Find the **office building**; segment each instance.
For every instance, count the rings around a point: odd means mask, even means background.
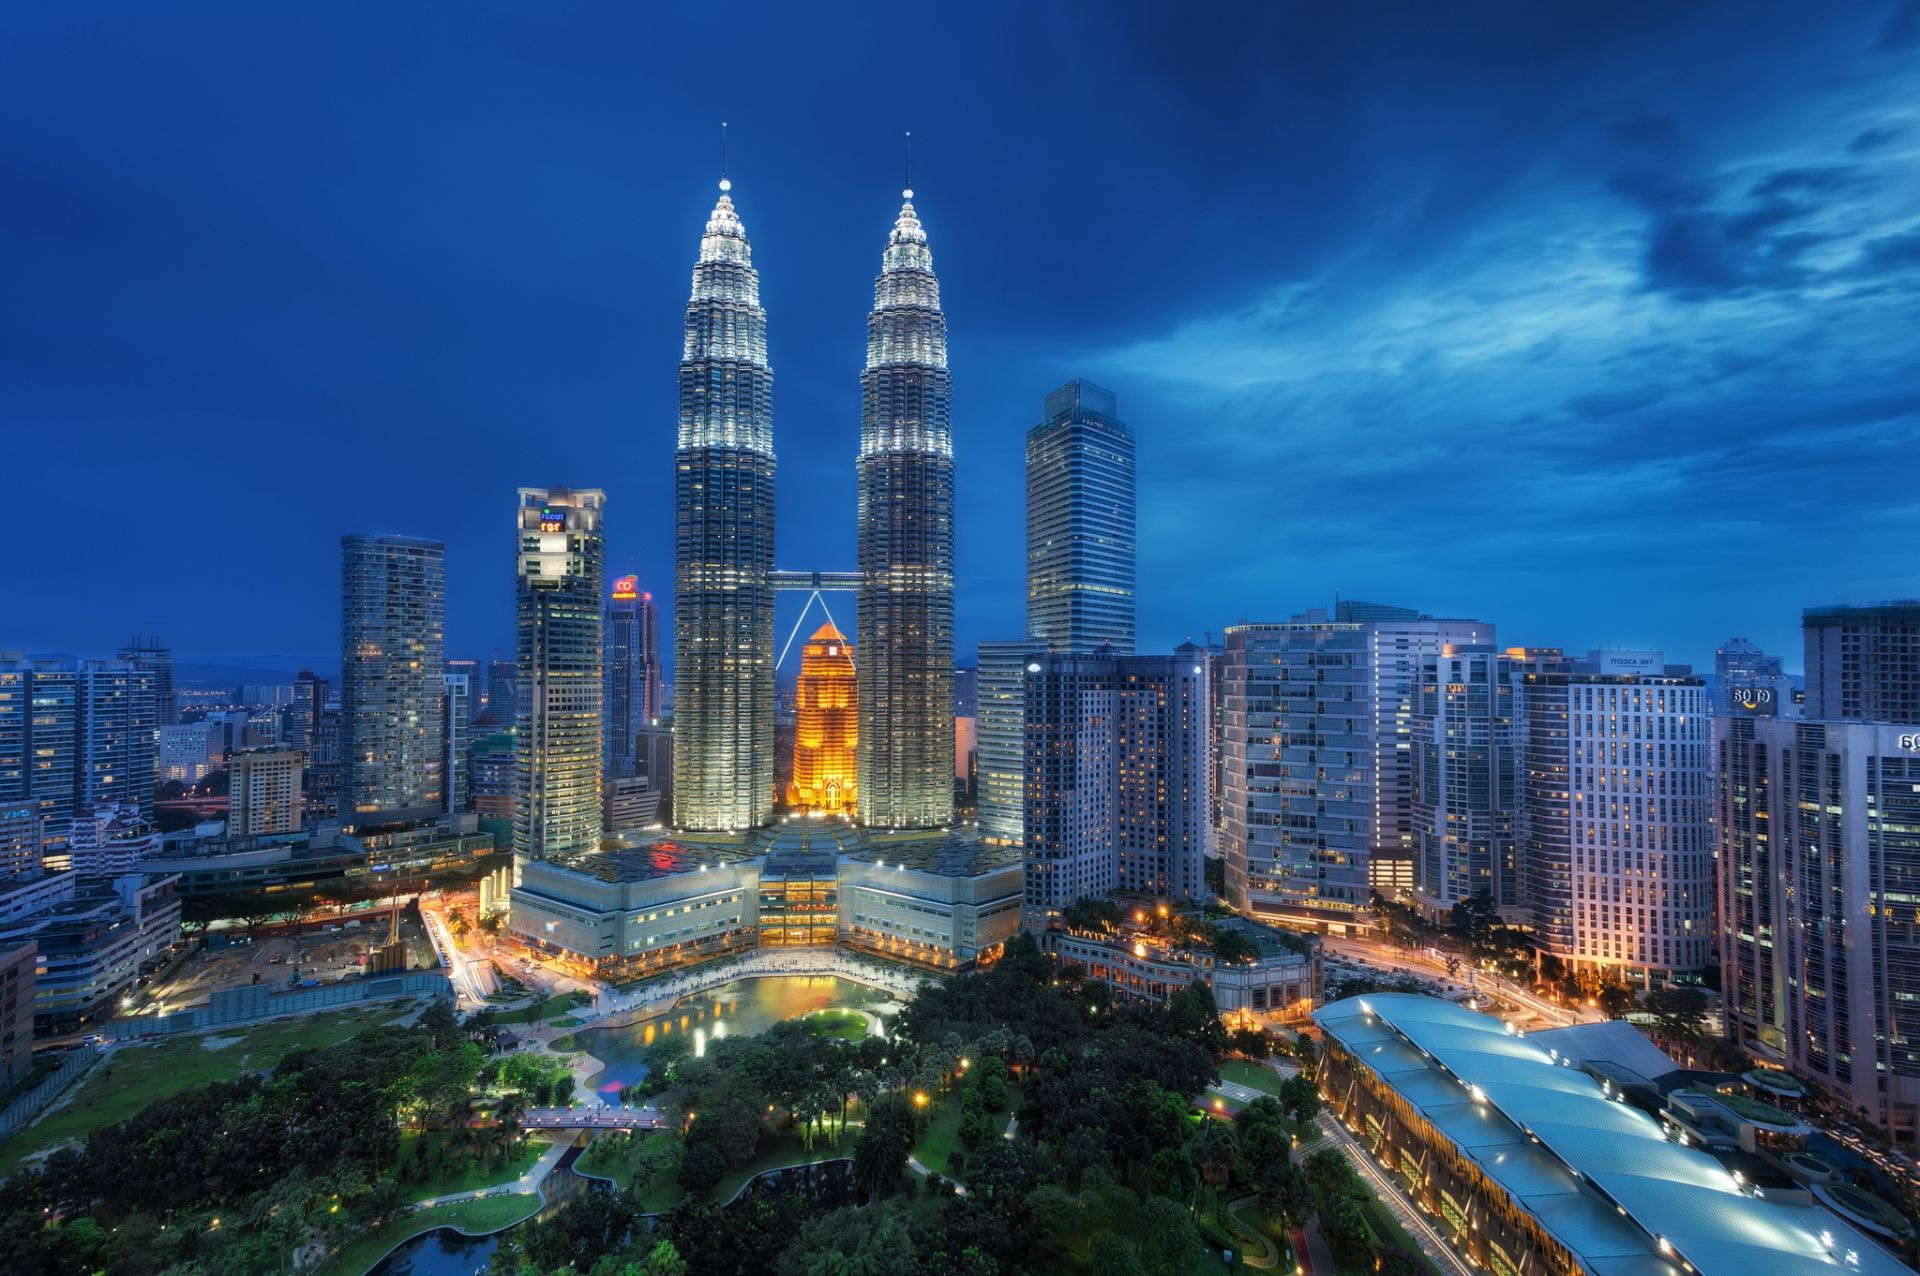
[[[672,808],[677,824],[694,830],[746,830],[762,824],[772,812],[774,767],[773,569],[775,484],[771,402],[772,374],[767,362],[766,327],[750,246],[724,180],[703,236],[686,311],[676,456],[675,715],[677,737]]]
[[[1025,679],[1024,882],[1023,926],[1039,932],[1078,899],[1121,891],[1168,899],[1199,899],[1205,894],[1203,863],[1211,845],[1207,798],[1212,766],[1209,657],[1204,648],[1185,643],[1171,655],[1119,655],[1107,649],[1088,655],[1047,654],[1032,661]]]
[[[1805,1185],[1761,1186],[1716,1154],[1670,1137],[1667,1128],[1557,1050],[1520,1035],[1499,1020],[1429,996],[1375,992],[1330,1003],[1312,1013],[1325,1038],[1318,1077],[1334,1116],[1354,1134],[1471,1269],[1504,1273],[1630,1273],[1636,1276],[1828,1276],[1840,1272],[1898,1276],[1910,1269],[1816,1201]]]
[[[302,667],[297,673],[282,739],[287,746],[301,751],[311,758],[313,747],[312,737],[315,727],[325,710],[330,698],[330,687],[328,680]]]
[[[343,537],[341,732],[342,782],[338,813],[350,826],[372,827],[431,819],[443,812],[445,797],[443,717],[440,708],[444,654],[445,548],[441,542],[401,536],[354,534]]]
[[[853,647],[830,620],[815,631],[802,648],[802,660],[796,686],[796,705],[791,782],[786,801],[803,811],[853,814],[857,800],[856,760],[858,723],[856,657]]]
[[[30,939],[0,949],[0,1087],[8,1090],[31,1071],[38,946]]]
[[[1110,644],[1118,655],[1135,650],[1136,528],[1135,444],[1131,429],[1117,418],[1117,403],[1113,392],[1076,378],[1046,396],[1043,419],[1027,436],[1027,630],[1052,650],[1079,654]]]
[[[0,879],[11,879],[38,873],[42,863],[42,830],[39,810],[30,802],[16,801],[0,805]]]
[[[958,667],[953,672],[953,712],[956,717],[976,718],[978,711],[978,667]]]
[[[78,880],[84,881],[102,878],[115,878],[139,871],[142,862],[159,854],[162,849],[162,837],[156,825],[132,805],[105,804],[81,810],[74,820],[66,861],[47,865],[57,870],[70,868]]]
[[[1761,716],[1788,716],[1791,712],[1792,698],[1790,681],[1783,675],[1781,658],[1767,654],[1746,639],[1735,637],[1716,649],[1714,700],[1716,714],[1742,713]]]
[[[610,833],[653,828],[661,824],[662,794],[653,788],[650,781],[635,776],[609,781],[605,803],[605,829]]]
[[[484,820],[503,820],[511,822],[514,816],[517,785],[517,764],[516,728],[508,727],[475,738],[470,751],[472,797],[470,809]]]
[[[978,715],[976,725],[977,755],[978,823],[983,839],[992,844],[1019,846],[1023,840],[1025,813],[1025,678],[1036,654],[1044,654],[1044,647],[1025,639],[982,641],[978,656]]]
[[[471,808],[471,755],[474,684],[470,673],[449,671],[443,674],[442,714],[446,753],[443,768],[446,779],[446,812],[460,815]]]
[[[227,831],[229,838],[299,832],[302,822],[303,765],[301,752],[290,749],[261,748],[240,751],[229,757],[229,809]]]
[[[1484,893],[1503,909],[1517,909],[1521,903],[1513,836],[1516,796],[1513,736],[1514,656],[1487,645],[1449,647],[1424,661],[1413,714],[1414,902],[1428,918],[1443,922],[1452,908]]]
[[[514,683],[514,665],[512,661],[493,660],[488,663],[486,676],[485,713],[494,723],[511,726],[518,718],[517,695]]]
[[[1858,720],[1884,722],[1920,722],[1920,598],[1870,605],[1809,608],[1803,613],[1806,689],[1805,718],[1816,720]]]
[[[606,624],[606,650],[604,658],[606,721],[605,754],[608,777],[632,777],[636,772],[635,744],[639,732],[662,715],[658,638],[658,611],[651,593],[639,590],[636,576],[616,577],[612,585]]]
[[[604,492],[561,488],[523,488],[518,494],[517,679],[521,708],[516,735],[518,761],[514,848],[517,856],[540,858],[598,847],[602,828],[603,650]]]
[[[858,461],[859,679],[858,784],[861,822],[877,828],[931,829],[952,823],[954,742],[951,682],[953,667],[954,480],[945,320],[926,234],[919,222],[908,190],[889,238],[868,324],[867,363],[861,378],[861,440]]]
[[[305,770],[306,808],[309,818],[315,821],[337,819],[339,814],[339,797],[343,778],[341,713],[337,703],[328,703],[321,712],[309,740],[308,762]]]
[[[1920,723],[1792,720],[1738,716],[1716,720],[1713,733],[1718,785],[1720,960],[1727,1033],[1756,1057],[1817,1081],[1840,1111],[1859,1112],[1898,1143],[1911,1148],[1920,1138],[1920,1043],[1906,1026],[1911,1007],[1920,1002],[1920,892]]]
[[[118,652],[116,660],[151,674],[154,700],[154,715],[157,729],[175,724],[180,720],[180,703],[175,681],[172,651],[155,637],[133,640]]]
[[[1708,964],[1713,940],[1714,864],[1709,767],[1710,703],[1703,678],[1671,673],[1659,653],[1595,653],[1571,671],[1539,670],[1522,673],[1515,685],[1517,806],[1516,848],[1535,946],[1572,968],[1612,973],[1642,985],[1697,979]]]
[[[186,785],[196,785],[210,772],[223,766],[225,757],[223,724],[205,720],[160,728],[160,779],[162,783],[176,782]]]

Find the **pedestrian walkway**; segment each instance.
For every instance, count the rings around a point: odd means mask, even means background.
[[[445,1204],[491,1197],[536,1192],[573,1143],[571,1138],[556,1139],[529,1170],[511,1182],[490,1187],[432,1197],[416,1203],[413,1208],[423,1209]]]
[[[1316,1122],[1324,1134],[1321,1142],[1329,1142],[1340,1146],[1374,1195],[1394,1216],[1406,1232],[1443,1273],[1453,1273],[1457,1276],[1475,1276],[1473,1270],[1420,1212],[1412,1207],[1388,1176],[1382,1173],[1368,1152],[1329,1114],[1323,1113]]]

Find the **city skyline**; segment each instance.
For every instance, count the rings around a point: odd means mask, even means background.
[[[1146,651],[1349,596],[1494,619],[1520,642],[1658,647],[1702,669],[1719,642],[1741,633],[1797,670],[1801,608],[1909,596],[1914,509],[1882,475],[1911,452],[1920,387],[1890,337],[1914,328],[1916,130],[1902,105],[1916,25],[1898,5],[1867,5],[1840,15],[1611,10],[1603,40],[1575,15],[1518,11],[1480,24],[1417,14],[1363,31],[1329,14],[1240,12],[1203,31],[1140,14],[1108,28],[996,9],[966,32],[919,14],[904,21],[946,45],[912,105],[876,107],[846,74],[899,32],[756,42],[724,95],[705,94],[651,53],[676,39],[677,14],[584,19],[564,92],[533,113],[518,98],[560,85],[508,21],[456,33],[457,58],[422,70],[404,55],[445,34],[400,14],[387,48],[368,51],[288,14],[253,14],[217,30],[126,15],[126,44],[86,52],[63,24],[13,14],[0,90],[25,196],[7,232],[23,268],[0,337],[0,395],[33,473],[79,472],[63,441],[84,433],[104,514],[47,553],[0,563],[0,596],[33,600],[4,638],[26,651],[108,652],[132,629],[156,632],[186,663],[248,653],[312,663],[333,648],[332,556],[342,533],[394,533],[447,543],[448,652],[483,657],[512,650],[512,592],[488,509],[527,481],[603,487],[618,511],[607,567],[665,598],[671,577],[672,373],[687,231],[709,206],[721,117],[734,123],[733,172],[767,286],[769,360],[781,373],[783,487],[827,515],[785,521],[774,559],[782,568],[851,565],[864,283],[899,180],[900,132],[915,131],[920,214],[941,247],[958,330],[956,650],[1021,629],[1023,529],[993,515],[1018,501],[1020,445],[1037,395],[1083,375],[1123,396],[1140,445],[1139,647]],[[193,441],[220,447],[222,485],[324,489],[297,517],[219,537],[218,562],[271,592],[242,635],[175,572],[126,571],[114,554],[194,501],[208,468]],[[409,95],[415,73],[477,115],[460,131]],[[311,109],[341,66],[366,78],[364,104]],[[1072,90],[1118,75],[1145,86],[1140,101]],[[963,86],[983,73],[1015,87],[983,110]],[[845,82],[786,112],[798,78]],[[1629,85],[1606,74],[1624,43],[1643,70]],[[1195,558],[1189,532],[1202,509],[1218,549]],[[151,93],[158,67],[198,89]],[[264,42],[272,57],[228,57],[240,42]],[[278,111],[231,113],[235,98],[273,103]]]

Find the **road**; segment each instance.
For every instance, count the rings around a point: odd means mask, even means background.
[[[1328,953],[1376,967],[1451,982],[1521,1009],[1550,1023],[1563,1026],[1581,1022],[1591,1016],[1550,1003],[1501,976],[1462,965],[1460,977],[1449,976],[1443,958],[1430,955],[1423,950],[1407,950],[1372,941],[1327,937],[1323,942]]]
[[[475,969],[475,965],[455,942],[438,902],[422,900],[420,910],[423,923],[438,954],[447,965],[449,977],[456,996],[456,1007],[462,1010],[476,1010],[485,1006],[488,989],[484,985],[491,982],[490,968],[484,977]]]

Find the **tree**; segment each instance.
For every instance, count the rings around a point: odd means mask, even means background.
[[[1320,1213],[1320,1230],[1338,1266],[1357,1268],[1367,1263],[1370,1256],[1369,1231],[1360,1211],[1351,1198],[1342,1195],[1328,1197]]]
[[[1297,1074],[1281,1082],[1279,1101],[1281,1106],[1296,1123],[1303,1125],[1314,1120],[1320,1110],[1321,1102],[1316,1085],[1304,1075]]]
[[[679,1183],[691,1194],[705,1194],[717,1185],[727,1170],[726,1160],[715,1141],[704,1141],[696,1144],[691,1143],[686,1146],[682,1156],[678,1174]]]
[[[1089,1241],[1089,1271],[1092,1276],[1147,1276],[1146,1271],[1134,1246],[1111,1230],[1102,1230],[1093,1234]]]
[[[1428,1276],[1432,1269],[1423,1255],[1395,1247],[1382,1247],[1374,1251],[1374,1263],[1377,1276]]]
[[[1144,1174],[1145,1189],[1148,1193],[1181,1202],[1190,1202],[1197,1185],[1195,1169],[1181,1148],[1169,1146],[1156,1151],[1149,1159]]]
[[[1261,1207],[1270,1219],[1276,1220],[1289,1229],[1303,1226],[1314,1211],[1314,1198],[1305,1172],[1298,1166],[1289,1162],[1272,1167],[1261,1183],[1259,1198]]]
[[[1611,1018],[1622,1018],[1637,1005],[1637,999],[1632,989],[1620,983],[1606,982],[1599,988],[1597,1000],[1602,1011]]]
[[[866,1124],[856,1141],[853,1151],[853,1168],[856,1183],[871,1201],[893,1192],[906,1168],[917,1133],[917,1121],[907,1101],[897,1094],[883,1094],[870,1107]]]
[[[1708,999],[1702,989],[1691,987],[1659,988],[1647,994],[1639,1007],[1654,1020],[1657,1034],[1669,1042],[1690,1046],[1702,1039],[1701,1022],[1708,1008]]]
[[[1306,1157],[1302,1167],[1308,1181],[1312,1187],[1328,1197],[1351,1194],[1354,1189],[1354,1173],[1344,1154],[1335,1147],[1324,1147]]]
[[[1240,1148],[1231,1123],[1225,1121],[1209,1120],[1190,1149],[1190,1156],[1205,1182],[1216,1185],[1226,1182],[1239,1162]]]
[[[1264,1095],[1242,1109],[1236,1120],[1242,1153],[1257,1178],[1264,1180],[1270,1167],[1290,1162],[1293,1134],[1284,1124],[1284,1109],[1278,1100]]]
[[[1205,1248],[1188,1209],[1172,1200],[1158,1196],[1149,1196],[1141,1212],[1140,1239],[1140,1260],[1149,1276],[1181,1276],[1199,1270],[1205,1259]]]

